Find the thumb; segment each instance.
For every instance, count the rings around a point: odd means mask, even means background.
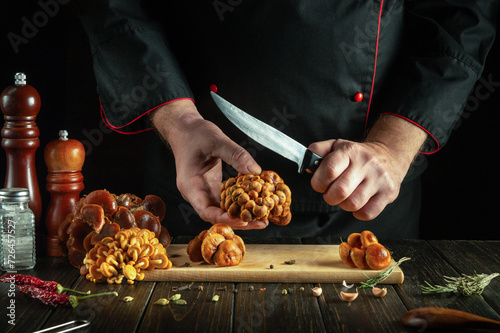
[[[244,148],[232,141],[228,140],[227,144],[223,146],[218,147],[216,152],[219,157],[224,161],[229,164],[239,172],[246,174],[250,173],[253,174],[259,174],[263,171],[261,168],[249,153]]]
[[[323,158],[325,156],[334,150],[334,145],[337,140],[333,139],[329,139],[331,140],[322,141],[313,143],[309,145],[308,149],[312,151]]]

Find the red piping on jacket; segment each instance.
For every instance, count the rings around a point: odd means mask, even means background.
[[[373,73],[372,83],[369,100],[367,112],[365,122],[365,132],[368,125],[368,121],[373,92],[375,81],[377,62],[378,51],[379,43],[380,31],[382,11],[384,1],[382,0],[380,6],[379,14],[379,18],[377,30],[377,34],[375,54],[375,61]],[[434,151],[430,152],[419,152],[425,154],[432,154],[436,152],[440,149],[440,145],[438,140],[426,129],[417,123],[403,116],[394,113],[386,112],[385,114],[397,116],[406,120],[425,131],[436,143],[438,147]]]
[[[118,130],[129,125],[138,120],[152,111],[162,106],[170,103],[173,102],[181,100],[190,100],[194,102],[193,98],[189,98],[185,97],[187,98],[180,98],[169,101],[161,104],[145,112],[126,124],[121,126],[114,126],[109,123],[106,116],[101,103],[100,104],[100,109],[101,117],[106,126],[110,128],[115,132],[128,135],[137,134],[147,131],[152,130],[152,128],[149,128],[137,131],[131,132],[126,132]]]
[[[425,128],[414,121],[403,116],[399,114],[387,112],[381,114],[386,115],[391,115],[399,117],[404,119],[409,122],[418,127],[424,131],[436,142],[437,146],[437,147],[434,151],[428,152],[420,152],[421,154],[425,154],[427,155],[432,154],[436,152],[440,149],[440,145],[438,140],[426,129]]]
[[[382,0],[380,6],[378,22],[377,33],[376,45],[375,54],[375,61],[374,65],[372,82],[369,99],[367,112],[365,122],[365,132],[366,130],[368,125],[368,121],[373,92],[375,80],[376,73],[377,61],[379,42],[380,33],[381,19],[382,14],[383,4],[384,1]]]

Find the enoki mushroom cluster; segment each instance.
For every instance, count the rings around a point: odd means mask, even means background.
[[[290,210],[291,200],[291,191],[280,176],[276,172],[270,171],[263,171],[260,175],[248,174],[238,174],[238,176],[230,178],[223,182],[220,189],[221,199],[221,209],[227,212],[231,219],[239,219],[245,222],[268,220],[278,225],[287,225],[291,220],[292,215]]]
[[[172,263],[168,258],[166,249],[164,247],[155,236],[155,233],[147,229],[133,228],[120,230],[114,237],[107,237],[99,241],[86,255],[84,261],[85,266],[81,267],[81,274],[86,276],[87,279],[95,283],[104,282],[111,284],[121,284],[124,278],[129,284],[133,284],[135,280],[139,281],[144,279],[144,270],[163,269],[168,269],[172,267]]]

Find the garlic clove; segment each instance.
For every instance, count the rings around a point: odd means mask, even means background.
[[[322,288],[320,287],[316,287],[312,288],[313,295],[317,297],[321,295],[322,293]]]
[[[350,289],[354,287],[354,284],[347,285],[345,280],[344,279],[342,284],[345,288]]]
[[[343,301],[349,302],[353,301],[357,298],[359,294],[356,287],[356,292],[351,292],[349,293],[341,291],[340,294]]]
[[[377,297],[384,297],[387,293],[387,288],[383,288],[373,287],[372,290],[373,295]]]

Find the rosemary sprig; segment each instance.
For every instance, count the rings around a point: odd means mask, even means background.
[[[373,287],[380,282],[381,282],[390,276],[394,269],[400,265],[405,261],[411,259],[407,257],[403,257],[397,262],[392,266],[383,271],[379,274],[376,276],[369,278],[368,278],[366,282],[361,282],[360,284],[360,288],[369,288]],[[366,276],[366,274],[362,273]]]
[[[428,286],[421,286],[422,293],[427,294],[434,293],[457,292],[461,292],[463,295],[468,296],[475,294],[481,295],[485,288],[491,281],[491,280],[500,275],[499,273],[485,274],[479,274],[475,273],[474,275],[468,275],[464,274],[460,277],[452,277],[444,276],[446,284],[444,285],[431,285],[428,281],[423,282]]]

